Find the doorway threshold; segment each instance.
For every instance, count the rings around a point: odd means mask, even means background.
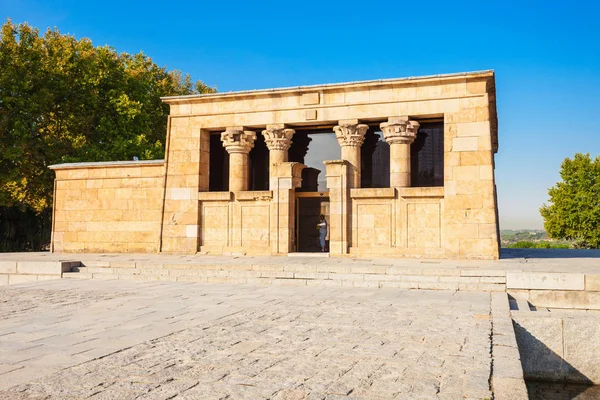
[[[295,252],[291,253],[287,253],[288,257],[306,257],[321,258],[325,258],[329,257],[329,252]]]

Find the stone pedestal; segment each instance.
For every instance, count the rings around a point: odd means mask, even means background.
[[[365,134],[368,129],[368,125],[364,124],[359,124],[357,120],[346,120],[338,122],[340,123],[333,128],[341,148],[341,158],[348,162],[348,174],[349,178],[348,183],[348,188],[359,188],[361,180],[361,146],[364,141]]]
[[[390,117],[387,123],[381,123],[380,127],[384,135],[385,140],[390,144],[390,187],[411,187],[411,163],[410,159],[411,149],[411,145],[415,140],[419,126],[418,122],[409,120],[409,117]]]
[[[248,190],[249,184],[249,153],[253,146],[256,138],[255,132],[251,131],[244,131],[243,128],[228,128],[221,135],[221,139],[225,148],[229,154],[229,191],[233,192],[244,191]]]
[[[307,167],[304,164],[292,162],[285,162],[271,165],[271,170],[270,187],[273,193],[273,198],[271,204],[271,246],[273,254],[284,254],[294,251],[293,244],[294,243],[295,189],[301,186],[302,180],[302,170]]]

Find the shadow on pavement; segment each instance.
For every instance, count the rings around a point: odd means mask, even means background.
[[[530,259],[547,259],[578,258],[596,258],[600,259],[600,249],[525,249],[503,248],[502,247],[500,259],[521,259],[525,258]]]

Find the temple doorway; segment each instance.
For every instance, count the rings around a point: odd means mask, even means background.
[[[297,252],[308,253],[321,253],[320,236],[317,226],[320,221],[320,215],[324,215],[329,232],[329,201],[325,165],[324,160],[337,160],[341,158],[341,150],[331,126],[326,127],[297,129],[292,141],[292,145],[288,152],[289,161],[302,163],[306,165],[302,172],[302,186],[296,189],[295,220],[295,248]],[[326,236],[325,249],[329,252],[329,235]]]
[[[332,127],[315,129],[297,128],[292,140],[292,144],[288,152],[288,158],[290,162],[299,162],[307,166],[302,172],[302,187],[295,190],[297,191],[308,192],[327,192],[326,168],[323,161],[330,160],[337,160],[341,159],[341,150]]]
[[[320,234],[317,226],[320,221],[320,215],[324,215],[327,223],[328,233],[326,237],[325,248],[328,253],[329,249],[329,227],[330,221],[329,214],[329,198],[326,193],[297,193],[296,204],[296,247],[298,252],[321,252],[320,239]]]

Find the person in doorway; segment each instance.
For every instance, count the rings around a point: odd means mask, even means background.
[[[328,229],[327,228],[327,222],[324,215],[322,213],[319,218],[320,218],[320,221],[318,225],[317,223],[317,227],[319,231],[319,235],[320,245],[323,253],[324,251],[325,253],[326,238]]]

